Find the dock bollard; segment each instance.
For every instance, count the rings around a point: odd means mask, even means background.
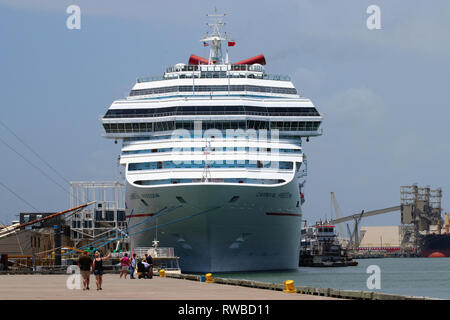
[[[212,278],[212,273],[209,273],[205,275],[206,281],[206,283],[214,283],[213,276]]]
[[[159,271],[160,277],[164,278],[162,277],[166,277],[165,271],[166,270],[162,269]]]
[[[287,280],[284,282],[285,290],[283,290],[283,292],[290,293],[297,293],[297,291],[294,286],[294,281],[292,280]]]

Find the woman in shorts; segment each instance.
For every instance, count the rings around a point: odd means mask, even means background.
[[[121,265],[120,278],[122,278],[122,275],[125,275],[125,280],[127,277],[127,275],[129,271],[130,260],[127,253],[126,253],[123,255],[125,256],[120,259]]]
[[[94,271],[94,275],[96,276],[96,280],[97,290],[102,290],[102,277],[104,273],[103,264],[103,260],[110,258],[110,254],[109,253],[107,257],[101,257],[100,251],[96,251],[95,254],[95,258],[93,262],[92,270]]]

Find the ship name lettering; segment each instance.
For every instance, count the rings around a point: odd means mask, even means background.
[[[276,196],[276,194],[274,193],[263,192],[261,193],[257,193],[257,195],[255,196],[260,197],[270,197],[275,198]]]

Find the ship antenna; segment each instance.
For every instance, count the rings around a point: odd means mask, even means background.
[[[214,19],[214,23],[207,23],[206,25],[212,29],[211,34],[206,33],[205,37],[201,40],[205,45],[209,42],[210,49],[209,60],[208,64],[215,64],[224,63],[222,55],[222,41],[231,41],[231,40],[226,33],[222,34],[221,29],[225,24],[221,19],[227,14],[219,14],[216,7],[214,14],[207,14],[206,16]],[[227,61],[228,59],[228,51],[227,53]]]

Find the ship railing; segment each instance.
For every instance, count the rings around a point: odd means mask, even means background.
[[[282,168],[274,166],[273,168],[269,166],[264,168],[242,167],[229,167],[217,165],[209,165],[209,169],[213,172],[218,172],[222,171],[229,172],[236,172],[241,173],[245,172],[254,173],[292,173],[293,169],[286,168]],[[147,169],[138,170],[132,171],[137,174],[148,173],[152,173],[171,172],[175,174],[182,172],[201,172],[205,169],[199,165],[198,167],[194,167],[186,165],[182,166],[181,165],[177,167],[172,166],[168,167]],[[217,160],[210,160],[211,164],[217,161],[224,162],[227,160],[219,159]],[[186,160],[190,162],[194,162],[196,160]],[[227,154],[224,151],[223,154]]]
[[[199,73],[183,74],[178,74],[170,73],[170,76],[154,76],[140,77],[136,79],[136,83],[141,83],[157,81],[168,80],[181,79],[204,78],[242,78],[259,79],[266,80],[287,81],[291,81],[290,77],[286,75],[274,74],[263,74],[253,73],[256,71],[250,71],[244,70],[244,72],[237,73],[237,70],[231,70],[230,73],[221,74],[220,72],[217,72],[217,75],[209,77],[202,77]]]
[[[175,257],[174,252],[174,248],[172,247],[139,247],[134,249],[134,254],[135,252],[138,257],[144,257],[146,253],[147,254],[150,254],[153,258],[157,257],[158,258],[173,258]]]
[[[316,113],[310,112],[293,112],[295,113],[287,112],[274,112],[276,113],[245,111],[197,111],[193,112],[183,111],[177,111],[175,112],[152,113],[150,114],[127,114],[126,117],[122,115],[115,115],[101,116],[101,119],[121,118],[135,118],[158,117],[181,116],[190,115],[194,116],[205,115],[242,115],[265,116],[302,116],[311,116],[320,117],[320,115]]]
[[[136,82],[139,83],[150,82],[154,81],[167,80],[162,76],[146,76],[148,77],[143,77],[137,78]]]
[[[172,132],[177,129],[173,128],[162,131],[153,131],[146,129],[138,129],[128,128],[126,129],[109,129],[104,133],[102,133],[102,136],[111,138],[114,137],[122,138],[123,137],[136,137],[133,135],[137,135],[147,138],[150,134],[150,139],[155,140],[172,140]],[[299,137],[307,137],[318,136],[323,135],[323,129],[313,130],[285,130],[278,128],[260,128],[263,130],[271,130],[278,129],[283,136],[280,136],[280,138],[292,139],[296,139]],[[225,137],[227,133],[225,129],[218,129]],[[167,134],[160,137],[155,134]],[[115,136],[115,134],[120,134],[120,136]],[[184,129],[182,128],[176,128],[179,129]],[[191,129],[192,133],[194,131]]]

